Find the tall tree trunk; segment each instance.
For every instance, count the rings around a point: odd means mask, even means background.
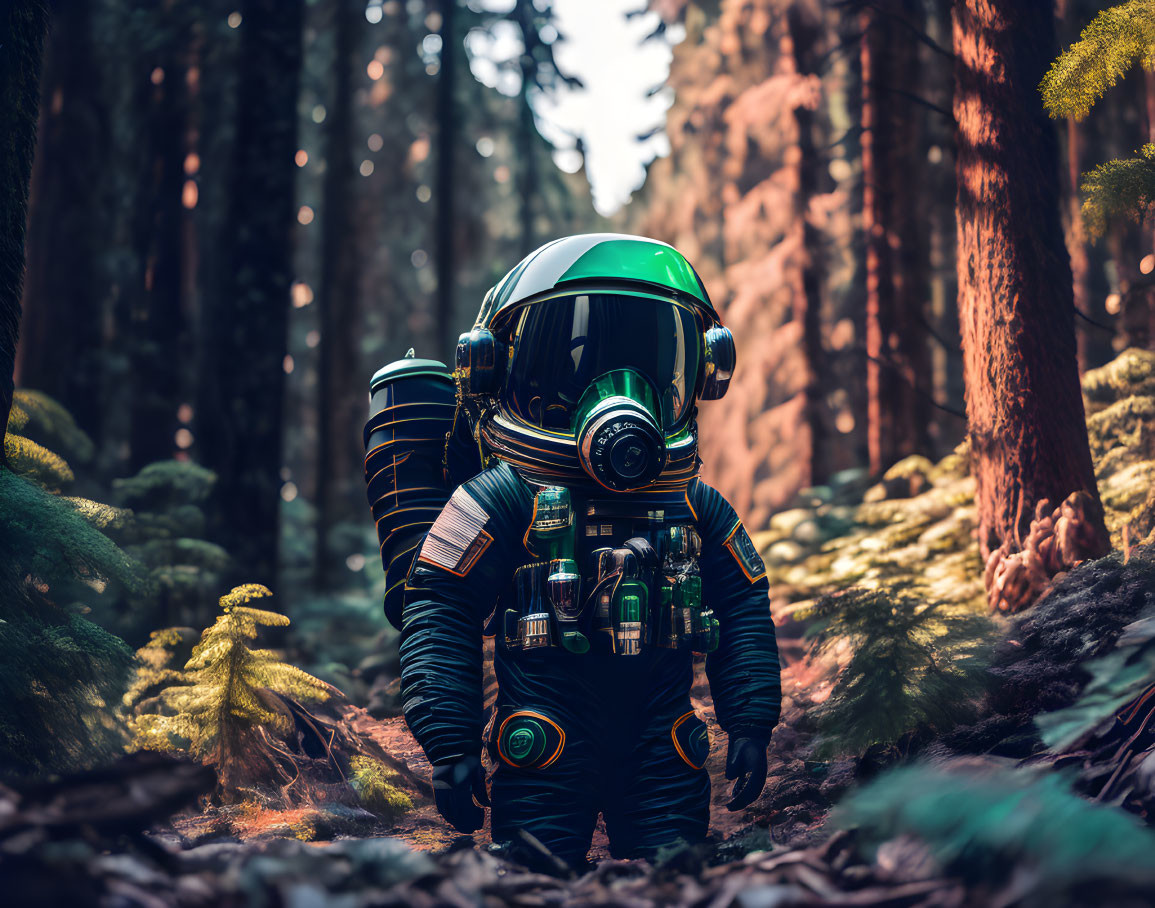
[[[1079,491],[1087,493],[1085,556],[1103,554],[1108,545],[1090,453],[1076,359],[1072,275],[1060,221],[1058,141],[1043,109],[1037,86],[1054,53],[1054,20],[1050,2],[1003,4],[990,0],[959,0],[954,7],[955,92],[954,109],[957,122],[957,260],[969,438],[977,489],[979,543],[984,560],[994,551],[1019,552],[1038,503],[1045,499],[1053,506]]]
[[[165,28],[155,52],[145,57],[145,72],[152,73],[153,88],[146,113],[149,171],[140,177],[146,182],[145,204],[137,221],[137,244],[144,267],[142,291],[137,295],[130,325],[123,326],[129,335],[133,387],[130,428],[130,469],[135,472],[154,461],[170,458],[175,450],[174,435],[179,424],[177,414],[180,401],[182,353],[182,301],[184,208],[182,202],[189,108],[187,79],[190,48],[188,27],[178,20]],[[179,14],[169,5],[167,15],[174,18]]]
[[[218,474],[219,537],[230,550],[247,579],[268,584],[276,582],[282,454],[282,414],[293,230],[298,85],[300,71],[303,0],[247,0],[241,3],[241,38],[236,95],[236,126],[226,215],[216,250],[223,264],[218,286],[206,292],[204,302],[205,359],[196,417],[199,460]]]
[[[919,3],[891,0],[864,10],[861,55],[863,100],[862,109],[863,228],[866,247],[866,328],[869,462],[872,472],[878,473],[908,454],[930,452],[930,353],[926,338],[924,305],[927,293],[925,232],[916,213],[925,170],[925,110],[903,94],[920,85],[919,46],[897,20],[921,31],[924,19]]]
[[[47,7],[39,0],[11,0],[0,8],[0,100],[0,466],[6,463],[3,446],[12,404],[15,357],[20,325],[27,205],[38,119],[39,85],[44,39],[48,21]]]
[[[536,248],[536,213],[538,209],[540,182],[537,165],[536,148],[537,129],[530,99],[530,89],[535,83],[537,75],[535,49],[540,40],[534,20],[534,11],[532,0],[517,0],[513,14],[519,26],[523,43],[523,51],[520,58],[521,86],[519,96],[519,120],[517,136],[520,164],[518,179],[520,210],[522,255],[527,255]]]
[[[803,347],[806,361],[805,396],[806,423],[810,434],[809,485],[824,483],[831,473],[829,450],[828,416],[823,382],[828,373],[823,341],[821,275],[823,252],[823,237],[812,221],[809,204],[818,193],[819,172],[822,162],[816,139],[816,112],[800,104],[793,112],[798,125],[799,165],[798,214],[803,230],[802,301]],[[796,2],[791,5],[787,13],[796,69],[802,75],[817,74],[821,61],[824,26],[820,5],[814,2]]]
[[[455,243],[456,229],[455,196],[455,151],[459,140],[458,115],[455,102],[458,43],[455,12],[457,0],[440,0],[442,41],[437,91],[437,199],[436,208],[437,328],[441,349],[448,353],[454,349],[453,322],[456,280]]]
[[[83,429],[95,438],[101,430],[99,383],[100,347],[93,342],[101,333],[101,310],[105,292],[95,259],[103,236],[100,194],[104,145],[97,98],[103,93],[93,52],[94,14],[88,3],[70,5],[67,14],[57,18],[45,46],[41,111],[30,195],[21,339],[17,354],[16,383],[48,393],[72,412]]]
[[[318,446],[316,470],[316,545],[314,565],[314,585],[321,590],[331,585],[330,531],[341,508],[333,506],[345,500],[340,491],[348,486],[347,477],[356,476],[359,442],[356,415],[361,413],[363,387],[350,388],[350,374],[356,375],[357,385],[363,385],[364,376],[356,374],[359,362],[351,334],[356,330],[357,290],[354,260],[356,243],[352,225],[353,138],[352,71],[355,64],[355,24],[363,12],[358,0],[341,0],[333,5],[334,63],[333,93],[326,122],[327,127],[323,192],[320,286],[316,304],[320,306],[320,343],[318,369]]]

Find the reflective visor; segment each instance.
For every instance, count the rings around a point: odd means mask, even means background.
[[[624,294],[594,293],[545,300],[528,306],[517,317],[506,398],[510,411],[528,424],[555,431],[570,430],[573,410],[590,382],[609,370],[634,368],[652,381],[662,405],[662,426],[668,435],[680,428],[691,407],[700,363],[701,330],[695,313],[672,302]]]

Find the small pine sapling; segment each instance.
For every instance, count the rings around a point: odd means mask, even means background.
[[[810,612],[812,653],[829,653],[837,645],[849,645],[852,655],[837,677],[829,697],[816,709],[819,737],[817,752],[820,756],[861,754],[873,746],[889,748],[907,734],[923,727],[943,732],[968,715],[984,689],[985,652],[993,631],[989,620],[966,611],[933,603],[927,604],[903,592],[856,588],[820,599]]]
[[[293,729],[293,719],[268,692],[301,701],[320,701],[329,698],[331,688],[320,680],[280,660],[274,651],[249,648],[260,626],[287,626],[290,619],[278,613],[250,607],[248,603],[271,596],[270,590],[254,583],[236,588],[219,600],[223,613],[203,634],[179,678],[181,683],[164,689],[158,696],[167,715],[148,714],[137,717],[133,746],[137,749],[186,750],[216,766],[224,796],[231,796],[247,785],[275,773],[275,753],[279,748],[268,732],[287,737]]]

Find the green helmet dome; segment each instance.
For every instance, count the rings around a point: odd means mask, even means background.
[[[648,238],[621,234],[598,233],[565,237],[546,244],[529,255],[508,273],[486,296],[476,322],[476,327],[492,327],[499,316],[520,305],[558,292],[597,285],[640,295],[680,299],[700,312],[706,325],[719,323],[719,319],[700,278],[684,256],[668,244]]]

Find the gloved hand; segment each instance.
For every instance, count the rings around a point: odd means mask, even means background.
[[[467,756],[455,762],[434,766],[432,777],[436,806],[440,814],[459,832],[467,834],[481,828],[484,823],[484,808],[490,805],[485,783],[485,775],[479,757]]]
[[[729,811],[735,811],[747,808],[762,792],[767,778],[767,753],[768,741],[749,737],[731,737],[729,741],[725,775],[727,779],[736,780],[731,791],[730,799],[726,806]]]

